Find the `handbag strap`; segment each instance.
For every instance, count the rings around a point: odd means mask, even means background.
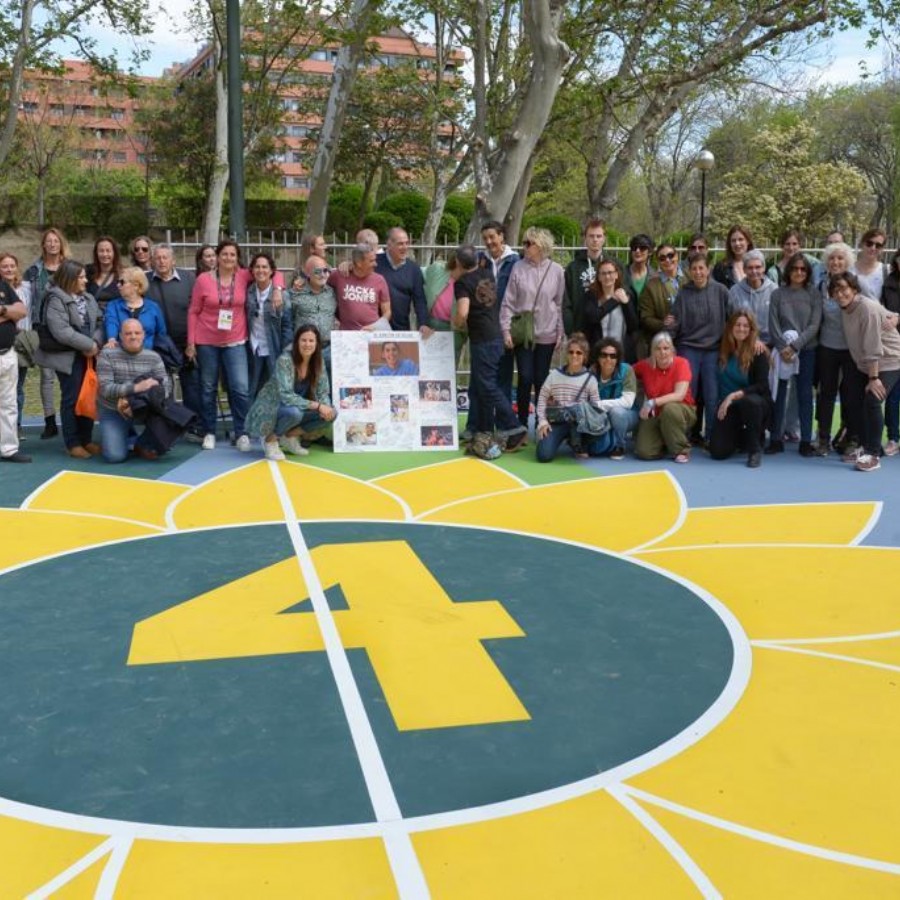
[[[587,375],[579,390],[574,399],[573,404],[579,402],[581,396],[590,380],[593,376],[589,370]]]

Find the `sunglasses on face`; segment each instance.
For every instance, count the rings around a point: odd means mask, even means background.
[[[614,352],[608,352],[602,351],[599,353],[599,357],[605,359],[612,359],[614,360],[618,358],[618,354]]]
[[[702,244],[692,244],[689,249],[696,252],[707,252],[707,246]]]
[[[150,247],[144,246],[137,246],[134,248],[135,252],[149,252]]]
[[[567,351],[568,355],[573,355],[584,356],[584,352],[582,350],[576,349],[570,349]]]
[[[525,241],[524,239],[522,246],[525,248],[529,247],[534,245],[534,242],[528,239],[526,239]]]
[[[669,261],[674,260],[677,256],[676,252],[670,252],[668,253],[662,253],[658,254],[658,259],[661,261]]]
[[[885,244],[884,242],[880,242],[873,240],[867,240],[865,243],[868,248],[872,248],[880,250],[884,248]]]
[[[124,279],[118,279],[117,284],[118,286],[122,286],[130,282]]]
[[[638,246],[631,249],[633,253],[642,252],[649,252],[650,247],[642,246]]]
[[[321,276],[330,274],[331,269],[328,267],[314,267],[311,271],[311,275]]]

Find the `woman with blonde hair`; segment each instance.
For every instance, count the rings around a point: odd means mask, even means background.
[[[533,227],[526,230],[523,242],[523,258],[513,266],[500,309],[500,327],[506,349],[513,350],[518,371],[517,394],[517,416],[520,424],[527,427],[532,387],[537,397],[549,372],[554,351],[563,339],[562,304],[565,288],[564,268],[550,258],[554,248],[553,236],[547,230]]]
[[[726,459],[741,447],[748,453],[747,466],[753,468],[760,466],[763,430],[771,411],[772,402],[769,384],[769,358],[766,352],[758,353],[759,328],[752,313],[746,310],[737,310],[728,319],[720,344],[718,364],[718,396],[717,419],[710,444],[710,452],[713,459]]]

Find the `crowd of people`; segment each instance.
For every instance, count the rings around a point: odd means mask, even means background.
[[[792,229],[780,237],[781,254],[767,261],[744,226],[728,229],[724,257],[712,267],[706,235],[694,234],[683,260],[680,249],[641,233],[631,238],[625,264],[606,254],[604,221],[591,218],[584,228],[584,247],[565,268],[553,259],[554,238],[542,228],[526,229],[520,255],[508,245],[502,223],[490,221],[482,229],[483,248],[465,244],[423,269],[410,256],[410,238],[402,228],[390,229],[383,250],[375,233],[363,228],[345,261],[332,268],[322,236],[303,239],[298,269],[286,277],[268,253],[256,253],[244,264],[240,246],[229,238],[197,249],[194,269],[178,268],[172,246],[136,236],[125,254],[109,235],[96,239],[89,265],[74,260],[63,232],[49,227],[42,235],[39,257],[25,269],[12,253],[0,253],[0,460],[29,462],[20,445],[26,377],[38,377],[44,422],[41,439],[61,437],[73,458],[156,459],[181,435],[208,450],[216,449],[222,392],[227,394],[233,446],[247,453],[255,437],[267,459],[307,455],[313,443],[330,444],[329,429],[338,412],[330,389],[332,331],[339,330],[454,332],[457,361],[468,343],[470,364],[468,420],[461,437],[471,453],[489,460],[527,446],[533,409],[537,460],[548,463],[567,445],[576,458],[594,457],[689,460],[698,446],[719,460],[742,452],[751,468],[795,440],[804,458],[836,452],[864,472],[900,450],[900,252],[884,264],[885,232],[870,228],[855,251],[834,231],[819,258],[801,252],[804,237]],[[393,341],[383,343],[380,375],[415,367]],[[93,415],[83,404],[84,386],[96,384],[97,402]],[[58,422],[53,382],[60,384]],[[832,422],[840,396],[840,421]]]

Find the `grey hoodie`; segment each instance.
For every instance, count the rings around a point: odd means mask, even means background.
[[[760,338],[766,345],[770,343],[768,326],[769,314],[769,307],[771,296],[778,285],[765,275],[761,286],[754,290],[745,279],[735,284],[729,292],[728,312],[730,316],[738,310],[749,310],[755,318],[760,331]]]

